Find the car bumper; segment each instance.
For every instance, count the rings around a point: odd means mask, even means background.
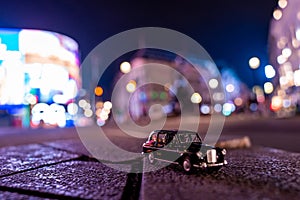
[[[197,168],[206,168],[215,167],[227,165],[227,161],[225,159],[224,162],[220,163],[204,163],[206,162],[199,164],[201,165],[194,164],[193,166]]]

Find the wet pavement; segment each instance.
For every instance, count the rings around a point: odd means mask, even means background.
[[[216,199],[300,199],[300,154],[264,147],[253,147],[245,149],[228,150],[227,159],[229,164],[217,172],[209,173],[201,170],[191,174],[184,173],[181,167],[173,164],[157,171],[137,174],[121,172],[105,165],[92,158],[88,152],[79,140],[62,140],[55,142],[45,142],[41,144],[33,144],[0,148],[0,199],[116,199]],[[144,168],[152,166],[144,159]]]

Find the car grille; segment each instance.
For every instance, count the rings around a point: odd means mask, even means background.
[[[215,149],[210,149],[212,150],[208,150],[207,153],[207,162],[209,163],[213,163],[217,162],[217,158],[216,151]]]

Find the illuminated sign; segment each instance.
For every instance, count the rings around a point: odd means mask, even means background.
[[[64,35],[53,32],[37,30],[19,29],[0,29],[0,105],[23,105],[40,102],[65,104],[76,97],[79,88],[81,83],[79,73],[79,65],[78,44],[72,39]],[[27,101],[30,95],[36,96],[37,101]]]

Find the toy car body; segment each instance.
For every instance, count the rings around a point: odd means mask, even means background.
[[[149,136],[147,141],[143,145],[143,150],[142,154],[148,157],[149,162],[152,164],[157,160],[164,161],[181,165],[186,172],[190,172],[197,168],[201,168],[213,170],[219,170],[223,166],[227,164],[227,161],[225,160],[226,150],[221,148],[215,147],[209,145],[203,144],[201,138],[197,132],[181,130],[157,130],[151,132]]]

